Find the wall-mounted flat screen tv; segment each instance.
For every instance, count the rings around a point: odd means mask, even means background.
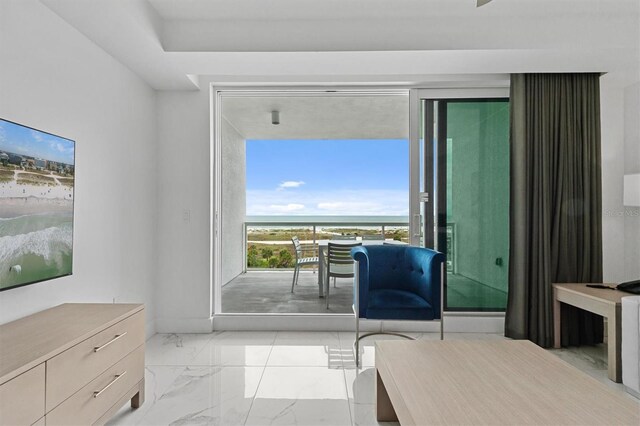
[[[75,175],[75,142],[71,140],[9,121],[0,119],[0,291],[72,274],[74,193]]]

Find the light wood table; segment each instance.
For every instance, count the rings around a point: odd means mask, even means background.
[[[621,298],[632,294],[613,289],[601,289],[588,287],[584,284],[572,283],[564,283],[560,284],[553,284],[554,294],[554,304],[553,308],[554,322],[554,348],[561,348],[561,303],[565,303],[607,318],[608,376],[613,382],[622,382],[621,341]],[[604,284],[613,288],[616,284]]]
[[[529,341],[488,341],[484,340],[434,341],[388,341],[376,342],[375,364],[377,417],[379,421],[398,421],[403,425],[501,425],[505,424],[516,425],[639,425],[640,421],[640,402],[603,384]]]

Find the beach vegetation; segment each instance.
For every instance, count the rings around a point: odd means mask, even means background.
[[[275,230],[271,228],[249,228],[247,234],[248,243],[246,260],[248,268],[261,269],[273,268],[282,269],[291,269],[295,267],[295,252],[290,237],[297,236],[303,242],[309,243],[313,242],[313,233],[311,229],[303,228],[279,228]],[[353,235],[357,236],[370,235],[379,235],[381,231],[380,227],[355,228],[357,227],[343,228],[337,227],[333,228],[317,228],[316,240],[330,239],[337,235]],[[390,226],[385,229],[385,238],[405,242],[409,241],[408,227],[394,227]],[[303,256],[318,256],[317,251],[313,254],[304,252]],[[305,265],[304,269],[314,269],[314,265]]]
[[[285,249],[281,249],[279,252],[277,267],[280,268],[289,268],[294,267],[294,260],[292,255],[289,250]]]
[[[250,269],[251,268],[259,267],[261,258],[260,260],[258,249],[255,245],[250,245],[247,251],[247,265]]]
[[[14,174],[13,170],[10,170],[0,169],[0,182],[9,182],[14,180]]]
[[[31,173],[19,172],[17,175],[17,184],[22,185],[41,185],[58,186],[54,178],[47,176]]]
[[[272,257],[273,255],[273,250],[269,247],[265,247],[261,249],[261,254],[264,259],[268,259]]]
[[[52,175],[52,172],[48,170],[30,169],[29,168],[29,173],[33,174],[44,175]]]
[[[58,178],[59,183],[64,186],[73,187],[74,185],[74,179],[72,178]]]

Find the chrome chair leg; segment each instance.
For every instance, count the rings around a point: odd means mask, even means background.
[[[356,315],[356,338],[354,343],[356,367],[359,368],[360,366],[360,357],[359,348],[360,346],[359,342],[363,339],[370,336],[377,335],[389,335],[401,337],[410,340],[417,340],[414,337],[400,333],[394,332],[387,332],[383,331],[367,333],[360,335],[359,332],[359,319]]]
[[[292,282],[291,293],[295,292],[294,291],[294,287],[297,281],[298,265],[296,265],[294,269],[293,279]]]
[[[325,296],[326,308],[328,311],[329,307],[329,295],[330,291],[329,278],[328,274],[325,270]]]
[[[360,365],[359,360],[359,316],[357,312],[355,312],[355,308],[354,307],[355,321],[355,329],[356,329],[354,345],[355,349],[355,360],[356,368],[359,368]]]

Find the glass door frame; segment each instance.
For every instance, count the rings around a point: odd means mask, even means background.
[[[439,186],[436,182],[437,179],[446,179],[446,169],[439,168],[434,170],[435,159],[432,152],[423,152],[421,148],[422,104],[430,105],[429,101],[448,100],[463,100],[501,98],[509,98],[509,87],[504,87],[491,88],[428,89],[415,89],[410,92],[410,194],[410,239],[411,245],[438,249],[441,245],[446,245],[446,231],[429,231],[435,229],[436,224],[441,222],[440,218],[436,221],[437,215],[442,215],[442,210],[439,206],[446,205],[446,191],[439,191]],[[423,114],[432,116],[437,112],[426,109]],[[441,145],[441,141],[439,137],[434,143]],[[438,146],[438,155],[444,151]],[[425,213],[430,211],[434,214],[423,214],[423,207]],[[438,159],[437,164],[443,164]],[[424,240],[420,237],[424,234]]]
[[[421,246],[420,235],[423,224],[421,210],[421,167],[420,148],[421,104],[422,100],[476,98],[509,97],[509,86],[508,79],[491,82],[494,87],[424,88],[407,85],[298,85],[292,86],[274,85],[210,84],[210,186],[211,190],[210,207],[210,250],[211,256],[209,281],[211,300],[210,309],[212,318],[226,316],[235,318],[242,317],[258,317],[263,318],[281,316],[277,314],[254,315],[250,314],[222,314],[221,303],[221,260],[220,216],[222,200],[221,195],[221,140],[220,136],[221,120],[221,100],[224,96],[232,93],[237,96],[273,95],[275,93],[290,95],[295,94],[305,96],[321,93],[328,93],[361,95],[369,93],[391,94],[408,93],[409,113],[409,237],[410,245]],[[310,322],[320,318],[343,317],[348,320],[350,314],[319,314],[318,316],[306,315]]]

